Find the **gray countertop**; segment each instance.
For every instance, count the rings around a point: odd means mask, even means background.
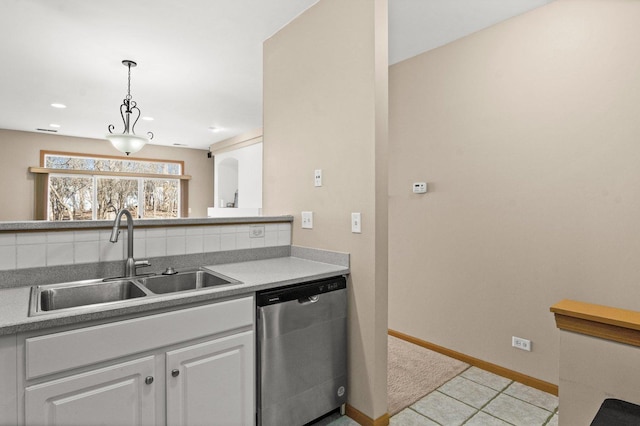
[[[278,258],[205,266],[214,272],[241,282],[240,283],[205,289],[133,299],[128,301],[93,307],[85,307],[79,312],[57,312],[29,316],[30,287],[9,288],[0,290],[0,335],[12,334],[23,331],[36,330],[65,325],[81,324],[88,321],[142,313],[149,311],[174,307],[213,300],[252,294],[257,291],[350,273],[344,262],[326,263],[301,257],[290,256]]]

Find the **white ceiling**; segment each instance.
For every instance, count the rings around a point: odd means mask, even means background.
[[[29,131],[39,128],[52,129],[49,124],[59,124],[58,134],[102,139],[111,123],[122,132],[119,108],[126,93],[127,70],[120,61],[130,58],[139,64],[132,69],[131,94],[145,116],[153,117],[154,121],[139,121],[135,129],[140,135],[153,130],[155,137],[152,143],[163,145],[185,144],[190,148],[207,149],[211,144],[262,126],[262,42],[316,2],[317,0],[33,0],[0,0],[0,128]],[[506,19],[547,3],[552,0],[389,0],[389,57],[392,64],[437,47]],[[67,109],[55,109],[49,105],[54,102],[66,104]],[[221,130],[214,132],[208,130],[212,126]]]

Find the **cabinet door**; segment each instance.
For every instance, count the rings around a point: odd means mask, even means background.
[[[69,426],[116,425],[155,425],[155,416],[156,386],[162,387],[162,383],[157,384],[155,380],[150,384],[144,383],[154,377],[154,357],[151,356],[119,364],[28,387],[25,391],[25,425]]]
[[[17,424],[18,414],[18,402],[16,389],[17,389],[18,378],[16,366],[17,354],[17,335],[0,336],[0,425],[12,425]]]
[[[172,351],[167,353],[167,424],[174,426],[214,425],[235,426],[253,425],[255,421],[254,406],[255,381],[254,364],[254,331],[247,331]]]

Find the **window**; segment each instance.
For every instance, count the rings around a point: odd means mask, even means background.
[[[182,171],[182,162],[176,162],[157,160],[136,160],[127,158],[111,157],[87,157],[80,154],[52,153],[44,152],[44,167],[53,169],[93,171],[111,172],[138,173],[172,175],[181,175]]]
[[[42,151],[41,156],[41,168],[30,168],[31,172],[46,176],[36,179],[36,185],[41,187],[36,194],[36,219],[46,219],[51,221],[74,220],[91,220],[112,219],[116,211],[126,207],[137,218],[176,218],[185,216],[189,177],[182,174],[184,166],[182,162],[169,160],[137,160],[121,157],[104,157],[70,153],[50,152]]]
[[[177,180],[172,180],[146,179],[144,182],[144,217],[149,218],[164,218],[175,217],[179,210],[180,190]]]
[[[49,220],[55,221],[66,220],[92,220],[93,192],[93,179],[80,176],[49,175]]]
[[[95,177],[96,183],[96,219],[110,219],[109,214],[124,208],[128,209],[134,217],[141,217],[138,207],[139,191],[140,179],[121,178]]]

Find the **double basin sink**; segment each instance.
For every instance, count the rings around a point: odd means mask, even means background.
[[[30,315],[36,315],[64,310],[68,311],[108,304],[120,303],[135,299],[188,291],[194,291],[239,283],[238,281],[204,270],[194,270],[192,271],[180,272],[170,275],[158,275],[102,280],[94,280],[36,286],[32,287],[30,310]]]

